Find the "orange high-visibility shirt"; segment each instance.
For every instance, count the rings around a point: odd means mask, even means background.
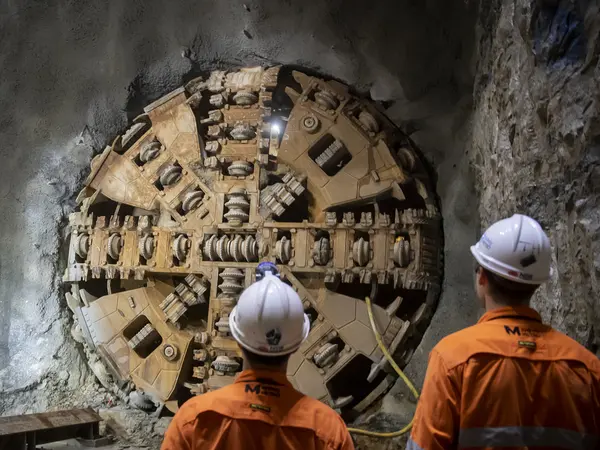
[[[476,325],[446,337],[432,350],[421,397],[418,404],[413,429],[407,448],[411,450],[430,450],[460,448],[477,448],[598,449],[600,430],[600,363],[597,357],[572,339],[542,323],[538,313],[529,307],[504,307],[486,313]]]
[[[285,373],[247,370],[241,373],[233,384],[189,400],[178,411],[167,430],[161,450],[252,449],[353,450],[354,446],[345,424],[339,415],[328,406],[295,390],[288,381]]]

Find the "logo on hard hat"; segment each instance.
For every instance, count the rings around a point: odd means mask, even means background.
[[[531,265],[536,263],[538,261],[533,253],[528,256],[522,259],[521,259],[520,263],[522,267],[526,268]]]
[[[508,275],[525,280],[530,281],[533,279],[533,275],[520,272],[521,271],[509,270],[507,271]]]
[[[281,332],[279,328],[274,328],[267,332],[265,336],[269,345],[273,346],[277,346],[279,343],[281,339]]]
[[[485,246],[488,250],[490,250],[492,246],[492,241],[485,233],[481,238],[480,240],[481,244]]]

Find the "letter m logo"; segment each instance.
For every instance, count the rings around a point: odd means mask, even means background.
[[[507,333],[507,334],[511,335],[511,334],[515,335],[515,334],[520,336],[521,335],[520,330],[518,326],[515,326],[512,330],[509,326],[505,325],[505,329]]]
[[[245,387],[245,391],[246,393],[251,392],[256,394],[260,394],[260,385],[258,384],[257,383],[254,387],[250,384],[246,384]]]

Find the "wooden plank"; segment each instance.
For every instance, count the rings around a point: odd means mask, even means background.
[[[85,409],[78,409],[17,416],[0,417],[0,436],[8,436],[23,433],[33,432],[63,427],[75,425],[81,425],[99,422],[103,419],[93,410],[89,408]]]

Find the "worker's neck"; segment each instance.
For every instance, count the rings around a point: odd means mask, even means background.
[[[287,362],[281,365],[265,365],[261,364],[253,363],[244,358],[243,365],[243,370],[266,371],[276,372],[280,372],[284,374],[287,372]]]
[[[485,308],[486,312],[501,308],[512,306],[512,307],[517,306],[529,306],[529,300],[522,303],[512,303],[505,301],[501,299],[496,299],[489,295],[485,295]]]

